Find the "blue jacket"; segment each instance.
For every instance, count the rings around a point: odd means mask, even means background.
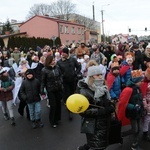
[[[113,100],[117,99],[116,100],[119,98],[121,91],[121,80],[120,76],[117,76],[115,79],[113,84],[111,88],[110,89],[110,93],[111,99],[115,99]]]
[[[131,74],[132,68],[131,66],[127,71],[121,78],[121,82],[125,84],[127,83],[127,81],[131,78]],[[122,67],[124,64],[125,66],[129,66],[126,61],[123,61],[122,63]]]

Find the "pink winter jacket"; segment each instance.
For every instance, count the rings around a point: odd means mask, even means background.
[[[147,89],[146,94],[143,99],[143,103],[144,107],[147,112],[148,115],[150,115],[150,83],[149,81]]]

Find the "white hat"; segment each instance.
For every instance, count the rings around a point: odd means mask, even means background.
[[[102,71],[101,71],[99,66],[90,66],[88,69],[87,75],[90,76],[101,74],[102,74]]]
[[[7,72],[11,69],[8,67],[3,67],[0,71],[0,75],[1,75],[5,72]]]

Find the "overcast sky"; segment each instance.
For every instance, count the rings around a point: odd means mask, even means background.
[[[103,10],[104,26],[104,30],[106,35],[110,35],[122,33],[124,34],[128,34],[128,28],[132,28],[131,29],[132,32],[129,34],[137,34],[138,36],[143,35],[150,35],[150,0],[71,0],[72,3],[76,4],[77,13],[92,18],[93,16],[92,6],[94,3],[95,13],[95,17],[97,21],[102,22],[101,11],[102,10]],[[24,21],[26,18],[31,7],[35,4],[43,3],[45,4],[49,4],[57,0],[13,0],[15,1],[9,0],[0,0],[1,3],[0,8],[0,22],[6,22],[7,18],[10,20],[13,19],[20,21]],[[149,31],[145,32],[144,30],[146,26]]]

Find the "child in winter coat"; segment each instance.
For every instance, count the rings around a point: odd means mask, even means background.
[[[133,141],[131,149],[134,150],[140,149],[139,145],[140,135],[140,129],[143,111],[143,103],[142,94],[140,88],[141,82],[143,79],[143,74],[141,70],[133,70],[131,73],[131,77],[128,81],[126,85],[127,85],[123,90],[120,95],[118,106],[118,111],[117,113],[118,117],[122,122],[122,124],[123,126],[131,124],[131,131],[129,130],[131,132],[126,131],[122,134],[123,136],[127,135],[127,133],[133,134],[134,141]]]
[[[40,94],[40,82],[36,79],[34,75],[34,71],[32,69],[28,69],[25,73],[25,77],[26,77],[24,81],[23,81],[21,86],[20,89],[20,96],[22,100],[26,101],[27,104],[29,109],[30,119],[32,123],[32,128],[34,129],[38,127],[39,125],[39,127],[43,127],[43,123],[41,121],[41,106],[40,102],[41,100],[39,92]]]
[[[145,78],[142,84],[141,85],[141,89],[143,96],[143,103],[145,111],[146,112],[143,119],[143,140],[148,141],[150,142],[149,128],[150,120],[150,68],[147,68],[145,72]]]
[[[121,79],[119,73],[119,64],[117,63],[112,63],[111,65],[111,69],[109,73],[107,75],[107,79],[106,79],[109,92],[110,92],[111,100],[114,100],[112,101],[116,102],[120,99],[119,98],[121,91]]]
[[[13,106],[13,95],[12,91],[14,87],[14,83],[10,77],[9,76],[7,72],[8,71],[3,68],[0,72],[0,79],[1,83],[0,90],[0,100],[2,103],[2,110],[4,115],[4,119],[7,120],[9,120],[9,117],[10,115],[11,125],[15,125],[14,115]],[[8,116],[7,110],[8,109],[9,114]]]
[[[126,55],[126,56],[125,60],[121,63],[120,72],[121,77],[121,81],[122,89],[126,87],[126,84],[129,78],[130,80],[131,77],[131,72],[133,69],[133,64],[132,66],[133,62],[133,55],[129,53]]]

